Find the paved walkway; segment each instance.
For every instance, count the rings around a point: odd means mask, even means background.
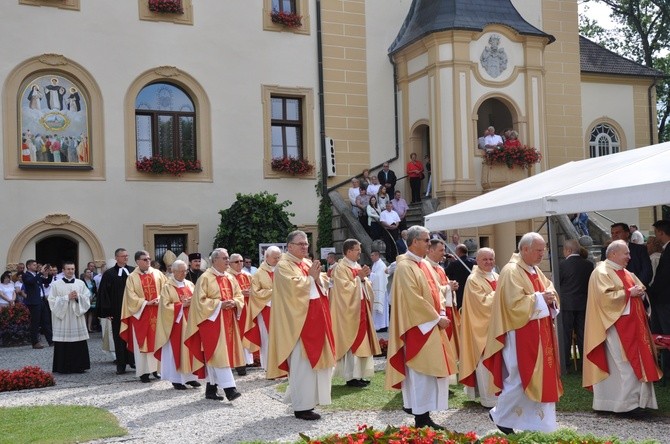
[[[413,419],[400,411],[360,411],[330,412],[322,410],[323,420],[311,422],[297,420],[275,391],[276,382],[264,380],[264,371],[250,370],[247,376],[237,378],[238,388],[244,395],[234,402],[217,402],[204,399],[204,388],[177,392],[165,380],[142,385],[132,373],[121,376],[116,375],[111,356],[101,350],[101,335],[95,332],[89,342],[92,369],[84,374],[70,375],[55,375],[57,385],[50,388],[0,393],[0,406],[67,404],[98,406],[110,410],[128,430],[128,435],[103,441],[140,443],[209,442],[232,443],[248,441],[267,441],[294,442],[300,439],[299,432],[314,437],[336,432],[343,433],[355,431],[357,425],[363,423],[383,429],[387,424],[412,425]],[[599,416],[592,413],[558,413],[559,426],[576,429],[579,433],[591,433],[598,436],[614,436],[627,439],[654,439],[661,443],[670,443],[670,418],[663,417],[640,421]],[[433,414],[435,421],[455,430],[486,434],[494,429],[484,410],[469,409],[453,410]],[[30,347],[0,348],[0,369],[16,369],[28,365],[36,365],[46,370],[51,370],[53,348],[34,350]]]

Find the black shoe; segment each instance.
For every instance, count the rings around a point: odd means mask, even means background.
[[[233,401],[241,396],[241,393],[237,391],[235,387],[230,387],[232,388],[225,388],[224,391],[226,397],[229,401]]]
[[[239,376],[243,376],[247,375],[247,371],[246,366],[242,367],[238,367],[237,366],[236,371],[238,375]]]
[[[415,427],[418,428],[429,427],[435,430],[445,430],[445,428],[433,422],[433,421],[430,417],[429,412],[419,415],[415,415]]]
[[[370,381],[361,379],[357,380],[364,385],[362,386],[368,386],[370,383]]]
[[[353,380],[346,381],[346,386],[351,387],[357,388],[361,388],[366,387],[366,384],[362,383],[361,381],[356,379],[351,379]]]
[[[216,400],[220,401],[224,399],[222,396],[218,395],[217,390],[217,385],[212,385],[214,384],[207,383],[206,386],[206,399]]]
[[[412,409],[410,408],[404,408],[404,406],[402,410],[406,413],[412,415],[413,413],[412,414]]]
[[[489,413],[488,415],[491,420],[501,432],[507,435],[515,433],[513,432],[515,431],[511,428],[501,426],[495,423],[490,412]]]
[[[388,330],[388,328],[386,327],[384,328],[382,328],[375,331],[377,332],[387,332]]]
[[[159,372],[154,371],[156,372],[152,372],[152,375],[155,377],[153,378],[160,379],[161,379],[161,376],[157,373]]]
[[[116,373],[118,375],[122,375],[127,373],[125,368],[117,368]]]
[[[136,367],[134,363],[133,364],[129,364],[130,368],[134,370],[135,368],[136,370]]]
[[[185,384],[195,388],[200,387],[201,387],[201,384],[197,381],[189,381],[185,383]]]
[[[296,418],[304,420],[317,420],[321,418],[321,415],[320,415],[312,410],[308,410],[304,411],[295,411],[294,414]]]
[[[179,390],[186,390],[187,388],[184,384],[178,383],[174,383],[172,384],[174,388],[174,389]]]
[[[150,381],[149,375],[148,373],[140,376],[140,381],[143,383],[149,383]]]

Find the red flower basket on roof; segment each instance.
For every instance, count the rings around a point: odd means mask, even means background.
[[[487,150],[484,156],[484,163],[488,165],[503,164],[511,169],[517,166],[525,169],[529,169],[535,164],[540,162],[542,158],[541,153],[537,149],[523,145],[524,146],[506,147],[501,147],[490,150]]]

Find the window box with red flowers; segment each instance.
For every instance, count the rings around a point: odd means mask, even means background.
[[[185,173],[195,172],[196,173],[202,172],[202,168],[199,160],[191,161],[193,160],[172,159],[159,156],[155,156],[150,158],[144,157],[136,162],[136,167],[137,171],[156,175],[167,174],[179,177]]]
[[[282,158],[273,158],[271,164],[271,169],[274,171],[285,173],[295,176],[302,176],[310,174],[314,168],[307,159],[299,159],[291,157],[284,157]]]
[[[182,0],[148,0],[148,5],[149,11],[156,13],[181,14],[184,14],[184,9],[182,4]]]
[[[270,15],[273,23],[279,24],[284,26],[288,28],[300,28],[302,25],[302,16],[292,12],[285,12],[281,11],[273,10]]]
[[[542,157],[540,152],[537,149],[523,145],[524,146],[508,147],[501,147],[487,150],[484,156],[484,163],[488,165],[505,164],[508,168],[512,169],[516,166],[526,169],[530,168],[535,164],[540,162]]]

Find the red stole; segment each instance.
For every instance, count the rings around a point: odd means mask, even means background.
[[[355,352],[359,348],[367,334],[369,333],[370,327],[368,320],[368,316],[369,308],[368,306],[369,302],[365,293],[365,287],[362,283],[362,289],[364,296],[361,300],[359,326],[357,334],[350,351]],[[354,280],[358,275],[359,270],[354,268],[348,267],[352,274]]]
[[[542,397],[540,402],[557,402],[563,387],[560,378],[560,361],[558,355],[558,347],[551,316],[529,321],[526,325],[516,330],[517,362],[520,376],[524,390],[528,387],[535,372],[535,366],[539,353],[542,353],[541,359],[542,385]],[[543,292],[545,288],[538,275],[524,271],[531,281],[536,292]]]
[[[261,345],[261,336],[257,318],[253,319],[252,327],[248,331],[244,332],[244,337],[254,344],[260,347]],[[270,315],[270,307],[266,305],[263,308],[260,313],[263,317],[263,322],[267,331],[269,331]],[[274,277],[274,272],[270,271],[268,273],[272,281]],[[257,270],[258,273],[264,272],[264,270]]]
[[[153,353],[155,350],[155,341],[158,309],[158,305],[145,305],[141,315],[139,319],[132,316],[126,320],[129,327],[129,336],[128,349],[132,351],[132,335],[135,335],[139,347],[141,348],[146,344],[146,353]],[[151,273],[139,274],[144,300],[151,301],[158,298],[158,294],[154,277]]]
[[[225,340],[228,357],[228,363],[230,367],[234,367],[235,363],[234,358],[234,349],[235,345],[234,336],[234,330],[237,326],[234,314],[234,310],[221,308],[219,314],[218,318],[213,321],[206,319],[199,325],[200,335],[202,342],[202,347],[204,354],[205,363],[213,356],[218,344],[221,339]],[[216,280],[219,287],[221,301],[231,300],[233,295],[233,290],[230,281],[224,276],[216,276]],[[221,333],[222,323],[224,331]]]
[[[247,307],[249,303],[249,296],[244,296],[244,305],[241,312],[240,317],[237,321],[238,322],[239,330],[243,333],[245,328],[246,323],[247,311]],[[243,273],[237,273],[235,277],[242,291],[249,290],[251,286],[250,278],[247,274]]]
[[[451,339],[453,336],[456,323],[455,315],[452,307],[445,307],[445,311],[446,315],[450,321],[450,323],[445,330],[448,338]],[[437,274],[440,280],[440,284],[444,286],[448,285],[449,281],[444,270],[441,266],[437,265],[433,265],[433,268]]]
[[[317,284],[317,289],[321,295],[318,299],[310,299],[307,314],[300,336],[307,356],[313,369],[316,366],[320,358],[326,340],[328,340],[333,356],[335,348],[328,297],[322,295],[319,285]],[[309,267],[304,261],[296,264],[301,269],[303,276],[309,276]],[[288,368],[286,361],[285,366]]]
[[[487,279],[485,279],[489,284],[494,291],[497,289],[497,281],[490,281]]]

